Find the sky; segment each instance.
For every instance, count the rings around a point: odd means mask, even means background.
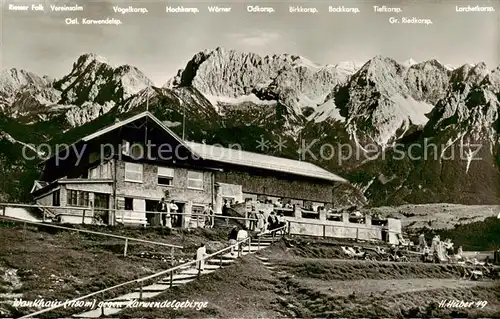
[[[411,58],[417,61],[436,59],[445,64],[458,65],[469,63],[484,62],[492,69],[500,64],[500,1],[474,0],[469,2],[448,0],[438,1],[415,0],[397,1],[358,0],[330,1],[234,1],[230,2],[204,1],[85,1],[1,0],[2,4],[1,21],[1,68],[20,68],[40,74],[58,78],[70,72],[73,64],[81,54],[92,52],[107,58],[111,65],[130,64],[140,69],[157,85],[162,85],[190,60],[197,52],[218,47],[262,54],[289,53],[303,56],[319,64],[334,64],[346,61],[365,62],[376,55],[385,55],[401,62]],[[122,25],[67,25],[64,20],[73,17],[96,19],[114,18],[122,20]],[[7,10],[9,4],[23,4],[44,3],[45,12],[15,12]],[[413,24],[389,24],[389,17],[415,17],[431,19],[433,25]],[[483,12],[461,13],[455,11],[455,6],[469,5],[493,6],[497,12],[491,13]],[[50,12],[49,4],[65,4],[78,4],[84,7],[84,12]],[[147,8],[149,12],[145,14],[119,14],[112,10],[113,5],[141,7]],[[164,8],[168,6],[199,7],[200,13],[166,13]],[[328,6],[358,7],[361,13],[329,13]],[[249,13],[246,9],[248,5],[268,6],[275,8],[275,13]],[[402,13],[374,13],[373,5],[401,7]],[[288,11],[290,5],[318,8],[318,13],[292,13]],[[233,7],[230,13],[208,13],[206,8],[210,5]]]

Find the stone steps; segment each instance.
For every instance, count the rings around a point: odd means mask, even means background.
[[[105,316],[115,316],[129,303],[133,300],[139,300],[140,294],[140,288],[134,288],[132,292],[123,295],[106,301],[113,302],[113,307],[109,307],[94,309],[72,316],[78,318],[101,318],[103,311]],[[170,276],[167,275],[157,282],[149,285],[142,288],[142,300],[148,299],[157,296],[170,288]],[[184,285],[197,279],[199,270],[196,267],[190,266],[180,268],[180,273],[173,274],[172,287]],[[257,239],[253,239],[250,246],[243,247],[239,257],[252,254],[260,250],[269,247],[273,242],[277,242],[281,239],[280,235],[273,238],[267,235],[263,235],[260,240],[260,245]],[[204,268],[200,275],[208,274],[220,269],[220,257],[218,256],[204,262]],[[238,257],[238,252],[234,250],[234,254],[228,253],[222,255],[222,266],[227,266],[233,263]],[[268,269],[272,270],[274,268],[265,257],[256,256],[264,265]]]

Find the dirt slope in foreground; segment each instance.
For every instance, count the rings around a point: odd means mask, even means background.
[[[23,315],[34,311],[24,308],[16,310],[8,303],[16,298],[21,298],[28,301],[38,299],[63,301],[67,299],[71,299],[115,285],[152,274],[170,268],[170,249],[162,246],[129,242],[127,258],[123,256],[124,240],[95,235],[81,234],[71,231],[62,231],[47,227],[38,228],[28,226],[24,232],[22,224],[2,221],[0,225],[0,318]],[[117,228],[100,228],[89,226],[91,230],[108,232],[117,235],[127,236],[183,246],[183,250],[174,250],[176,263],[183,259],[191,259],[196,248],[202,242],[209,243],[209,251],[225,246],[226,230],[220,230],[172,231]],[[107,297],[112,297],[120,293],[120,291],[112,291]],[[150,253],[149,257],[141,257],[142,252]]]
[[[467,315],[489,317],[500,317],[500,283],[493,281],[472,282],[458,279],[460,273],[440,266],[406,264],[380,263],[375,266],[373,262],[308,259],[289,255],[289,260],[282,255],[273,262],[275,269],[267,269],[255,256],[246,256],[235,264],[199,279],[184,286],[174,288],[155,298],[156,301],[187,300],[208,302],[207,308],[201,310],[138,308],[126,309],[120,316],[127,318],[147,317],[162,318],[172,318],[176,317],[197,318],[215,317],[219,318],[320,317],[427,317],[462,317]],[[441,309],[436,306],[444,299],[455,299],[467,301],[488,301],[487,305],[482,309],[475,308],[462,311],[458,309]],[[282,249],[278,247],[271,250]]]

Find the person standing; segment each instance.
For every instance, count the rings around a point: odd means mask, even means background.
[[[229,241],[229,245],[232,246],[236,245],[237,241],[238,234],[238,230],[237,226],[233,226],[233,227],[229,234],[228,239]],[[231,255],[234,255],[234,248],[236,247],[231,247]]]
[[[245,228],[238,230],[237,235],[237,239],[236,237],[237,242],[240,242],[248,238],[248,233]],[[244,245],[244,243],[240,243],[242,244],[239,244],[237,249],[240,250]]]
[[[418,241],[419,239],[418,247],[420,251],[425,251],[423,250],[427,247],[427,243],[426,242],[424,233],[420,233]]]
[[[249,215],[250,220],[249,223],[249,229],[250,231],[254,231],[257,227],[257,215],[255,211],[256,210],[252,210]]]
[[[210,227],[211,228],[215,227],[214,226],[215,220],[215,214],[214,210],[213,205],[211,202],[209,205]]]
[[[222,209],[222,216],[227,217],[229,216],[229,209],[230,207],[228,202],[225,198],[224,203]],[[226,225],[228,225],[229,219],[227,218],[225,218]]]
[[[212,204],[210,204],[205,208],[204,215],[204,227],[207,228],[213,228],[214,220],[213,222],[214,214]]]
[[[225,216],[229,216],[229,205],[226,199],[225,198],[224,203],[222,209],[222,215]]]
[[[178,207],[173,200],[172,200],[168,206],[168,220],[169,226],[166,227],[172,228],[176,221],[178,216],[176,215],[178,211]]]
[[[277,227],[280,228],[286,226],[286,221],[284,217],[284,214],[281,212],[280,212],[277,218],[278,222]],[[282,232],[284,233],[286,232],[286,228],[283,228]]]
[[[162,199],[158,202],[157,209],[158,213],[159,211],[160,219],[160,223],[162,226],[166,226],[167,215],[168,211],[168,205],[165,200],[165,198],[160,198]]]
[[[268,218],[268,229],[269,231],[273,230],[277,228],[277,220],[274,212],[275,211],[271,212]]]
[[[261,232],[265,231],[266,221],[265,216],[263,211],[259,211],[259,214],[257,214],[257,229]]]
[[[204,269],[205,262],[204,258],[205,258],[207,254],[206,251],[206,247],[204,243],[202,243],[197,250],[196,254],[196,258],[197,262],[196,265],[197,269],[201,270],[202,272]]]
[[[209,228],[209,210],[208,206],[204,206],[204,209],[202,215],[202,225],[201,227],[205,228]],[[197,221],[199,220],[200,216],[197,215],[196,217]]]

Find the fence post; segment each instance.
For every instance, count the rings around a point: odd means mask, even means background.
[[[86,211],[84,208],[82,215],[82,224],[85,224],[85,215]]]
[[[250,255],[251,251],[251,246],[250,248],[251,244],[251,237],[248,237],[248,252]]]
[[[142,300],[143,298],[143,281],[140,281],[140,291],[139,300]]]
[[[201,274],[201,266],[203,258],[201,259],[199,259],[198,262],[198,276],[197,274],[198,278]]]
[[[326,238],[326,226],[324,223],[323,228],[323,238]]]
[[[170,274],[170,288],[174,287],[173,286],[173,271],[171,271]]]
[[[196,215],[196,227],[199,228],[199,217],[200,216]]]
[[[359,237],[359,228],[356,228],[356,243],[358,241]]]
[[[174,247],[171,247],[171,266],[175,265],[174,264]]]
[[[125,239],[124,253],[124,257],[128,256],[127,255],[128,241],[128,239]]]
[[[5,216],[6,216],[6,206],[3,206],[2,209],[2,215]]]
[[[104,317],[105,315],[105,309],[103,305],[101,308],[101,316]],[[103,301],[105,301],[104,298],[104,293],[101,293],[101,301],[105,302]]]
[[[288,221],[288,235],[290,235],[291,231],[291,223],[292,222]]]
[[[259,235],[258,240],[258,250],[260,250],[260,244],[261,238]]]

